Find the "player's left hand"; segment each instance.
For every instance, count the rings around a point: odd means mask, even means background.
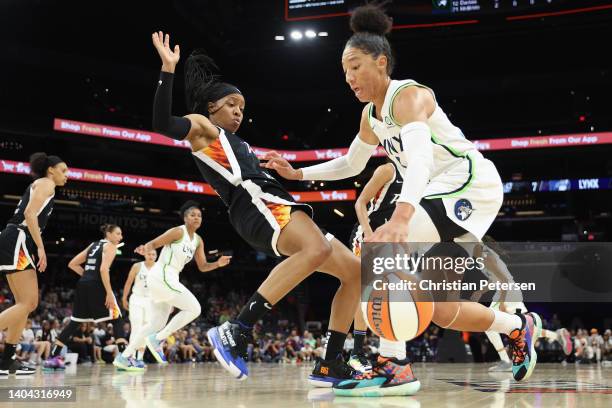
[[[140,245],[133,251],[136,253],[142,256],[146,255],[145,254],[145,245]]]
[[[114,297],[112,293],[107,293],[106,296],[105,303],[105,307],[108,309],[113,309],[115,305],[115,301]]]
[[[231,260],[232,256],[221,256],[217,261],[218,268],[219,267],[223,267],[229,264]]]
[[[292,167],[293,166],[276,151],[270,151],[265,153],[263,159],[268,161],[266,163],[262,163],[261,166],[265,168],[275,170],[282,177],[289,180],[302,180],[302,174],[301,170],[297,170]]]

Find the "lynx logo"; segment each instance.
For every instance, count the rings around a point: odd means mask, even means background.
[[[463,221],[467,220],[469,218],[473,211],[472,205],[470,201],[465,199],[461,199],[456,202],[454,209],[455,216],[460,220]]]
[[[579,190],[595,190],[599,189],[599,179],[580,179],[578,180],[579,184]]]
[[[394,126],[390,118],[390,117],[386,116],[388,117],[385,117],[385,122],[387,126],[388,127],[392,127]]]

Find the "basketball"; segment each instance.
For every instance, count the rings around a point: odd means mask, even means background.
[[[430,294],[422,291],[408,289],[408,282],[418,283],[417,277],[398,272],[393,272],[378,278],[369,285],[367,291],[362,299],[361,305],[364,318],[372,332],[379,336],[392,341],[408,341],[417,337],[429,326],[433,316],[434,306]]]

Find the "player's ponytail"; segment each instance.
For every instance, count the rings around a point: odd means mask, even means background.
[[[387,74],[391,75],[395,64],[395,60],[389,43],[386,36],[392,30],[392,19],[385,12],[382,7],[386,2],[378,3],[371,3],[355,8],[351,14],[350,23],[350,27],[354,34],[351,37],[346,44],[345,49],[350,47],[357,48],[375,58],[384,55],[387,57]]]
[[[114,232],[116,228],[119,228],[119,226],[114,224],[104,224],[100,226],[100,231],[103,235],[104,238],[106,238],[106,234]]]
[[[213,59],[201,50],[194,50],[187,59],[184,67],[186,105],[189,112],[209,116],[208,103],[213,103],[222,98],[230,94],[235,93],[242,94],[236,86],[220,81],[220,75],[213,73],[220,70]]]
[[[49,156],[43,152],[38,152],[30,155],[30,174],[34,179],[38,179],[46,176],[48,168],[64,162],[62,159],[57,156]]]

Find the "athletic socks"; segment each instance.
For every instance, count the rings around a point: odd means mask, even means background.
[[[380,356],[389,358],[392,357],[396,358],[398,360],[406,360],[406,343],[402,341],[393,341],[387,340],[381,337],[379,350]]]
[[[508,335],[514,330],[522,328],[522,321],[520,317],[515,314],[511,314],[495,310],[491,310],[494,314],[494,319],[490,327],[487,331],[491,331]]]
[[[16,344],[5,343],[5,346],[2,358],[2,360],[0,363],[0,369],[6,370],[10,367],[14,360],[15,352],[16,348]]]
[[[326,333],[325,342],[325,353],[323,357],[324,360],[332,360],[336,359],[338,355],[341,355],[346,338],[348,334],[330,330]]]
[[[485,333],[491,343],[495,348],[501,360],[509,363],[510,361],[508,354],[504,346],[503,342],[499,333],[491,331],[486,331]]]
[[[354,348],[352,352],[352,354],[358,354],[363,352],[363,346],[367,331],[354,330],[353,332],[354,342]]]
[[[255,292],[243,308],[237,318],[238,323],[244,328],[252,328],[259,319],[268,311],[272,309],[272,305],[258,292]]]

